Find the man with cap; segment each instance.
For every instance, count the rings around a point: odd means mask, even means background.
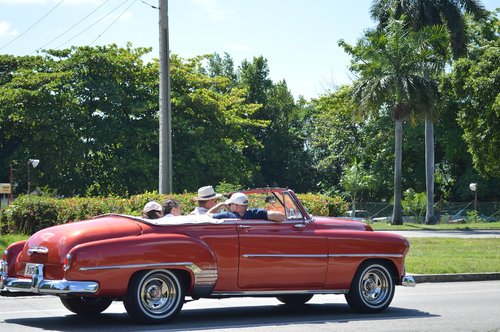
[[[217,201],[222,195],[215,192],[212,186],[205,186],[198,189],[198,195],[193,199],[198,202],[198,206],[189,214],[192,215],[202,215],[206,213],[209,209],[216,205]]]
[[[149,201],[144,207],[142,212],[142,216],[143,218],[152,219],[157,219],[162,217],[163,215],[162,207],[158,202],[154,201]]]
[[[261,219],[279,222],[285,220],[285,216],[283,213],[276,211],[270,211],[260,208],[256,208],[248,209],[249,199],[244,193],[234,193],[229,199],[224,202],[219,203],[209,210],[207,213],[214,218],[219,219],[231,218],[244,219]],[[226,209],[230,212],[218,212],[222,209]]]

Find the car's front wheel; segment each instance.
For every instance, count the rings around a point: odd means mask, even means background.
[[[277,299],[281,302],[287,305],[302,305],[308,302],[313,296],[313,294],[289,294],[291,295],[286,295],[278,296]]]
[[[153,270],[151,271],[143,271],[138,273],[133,276],[129,284],[129,288],[124,299],[124,305],[128,314],[134,319],[148,323],[161,323],[171,319],[180,311],[184,303],[185,291],[182,280],[176,273],[166,270]]]
[[[60,299],[63,305],[69,310],[74,313],[81,315],[95,315],[99,314],[105,310],[111,305],[112,301],[111,299],[103,297],[62,297]]]
[[[373,313],[380,312],[386,309],[391,302],[394,295],[395,285],[388,266],[384,263],[376,262],[366,262],[359,267],[352,282],[350,291],[345,296],[349,305],[354,311],[362,313]]]

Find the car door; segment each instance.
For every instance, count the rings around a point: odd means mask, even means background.
[[[327,238],[315,230],[314,223],[306,223],[302,220],[295,220],[276,222],[264,220],[239,220],[237,224],[239,239],[239,264],[238,285],[240,289],[264,290],[285,289],[320,289],[324,286],[328,260],[327,249]]]

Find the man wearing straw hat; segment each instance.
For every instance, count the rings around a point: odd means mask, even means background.
[[[198,189],[198,195],[193,199],[198,202],[198,206],[189,214],[192,215],[202,215],[206,213],[209,209],[216,205],[217,201],[222,195],[215,192],[212,186],[205,186]]]

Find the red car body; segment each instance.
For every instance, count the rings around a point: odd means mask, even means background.
[[[395,285],[414,286],[413,278],[405,275],[405,258],[409,249],[409,242],[399,235],[374,232],[368,224],[336,218],[310,216],[292,190],[277,188],[246,190],[249,195],[263,194],[272,200],[265,200],[268,207],[285,213],[287,217],[283,222],[234,219],[219,220],[204,216],[184,216],[151,220],[121,215],[105,215],[88,220],[51,227],[37,232],[26,241],[15,243],[8,247],[2,258],[0,273],[0,287],[3,295],[34,293],[57,295],[68,309],[79,314],[97,314],[106,309],[113,300],[123,300],[128,313],[134,318],[147,322],[163,322],[175,316],[181,308],[186,295],[194,299],[242,296],[274,296],[286,304],[304,304],[315,294],[345,294],[347,301],[354,310],[362,312],[376,312],[384,310],[392,300]]]

